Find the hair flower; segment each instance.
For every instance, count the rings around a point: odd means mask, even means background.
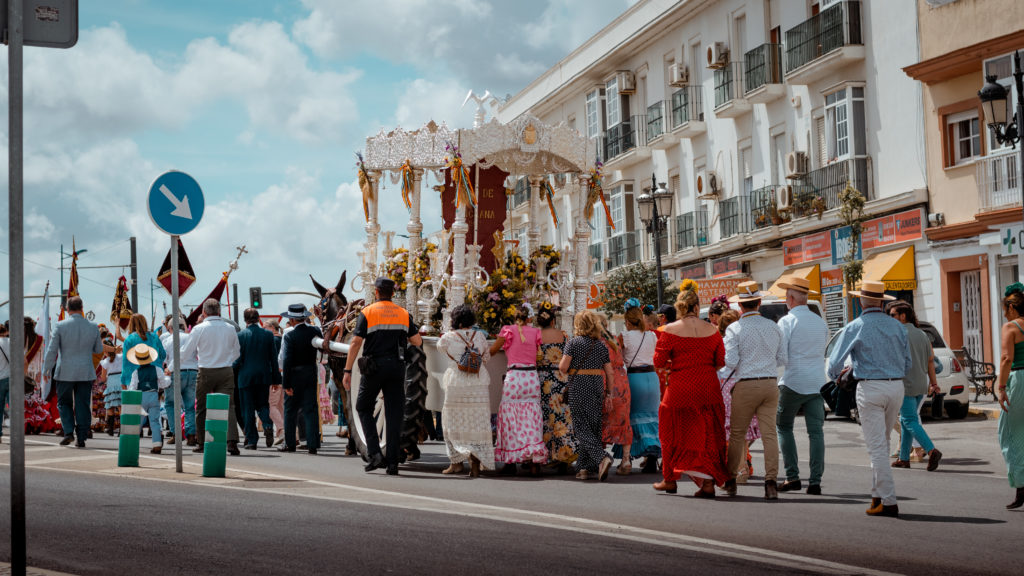
[[[1008,297],[1014,293],[1024,293],[1024,284],[1017,282],[1009,285],[1005,288],[1004,297]]]
[[[690,291],[697,292],[699,289],[697,282],[691,279],[687,278],[682,281],[680,285],[680,291]]]
[[[631,297],[625,301],[624,306],[624,311],[627,311],[632,308],[639,308],[643,306],[637,297]]]

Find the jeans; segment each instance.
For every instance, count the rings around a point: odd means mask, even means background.
[[[758,417],[762,438],[766,471],[765,480],[775,481],[778,473],[779,448],[777,437],[776,422],[779,400],[779,391],[776,379],[749,380],[737,382],[732,392],[729,447],[728,452],[728,470],[731,478],[738,475],[741,464],[745,464],[747,450],[746,433],[754,414]]]
[[[84,443],[88,436],[91,423],[91,407],[92,381],[67,381],[55,380],[58,398],[58,409],[64,436],[69,437],[74,436],[77,430],[77,439],[79,443]]]
[[[142,391],[141,407],[142,411],[148,415],[150,428],[153,432],[152,437],[152,442],[154,446],[162,445],[159,392],[158,390]]]
[[[920,420],[919,408],[923,395],[905,396],[900,409],[899,418],[902,433],[900,445],[899,460],[908,461],[913,440],[917,440],[925,451],[929,452],[934,449],[934,445],[925,431]]]
[[[397,357],[393,359],[377,358],[377,372],[371,377],[361,377],[356,403],[356,409],[363,433],[368,457],[381,453],[380,441],[374,412],[378,395],[382,393],[384,400],[384,411],[386,422],[386,460],[389,465],[397,465],[401,440],[401,430],[404,419],[405,391],[405,363]]]
[[[194,435],[196,431],[195,408],[197,371],[182,369],[180,373],[180,379],[184,418],[184,429],[186,435]],[[175,398],[173,386],[164,390],[165,394],[164,408],[169,422],[174,420]],[[173,436],[175,429],[173,423],[170,427]]]
[[[239,395],[243,419],[244,445],[256,445],[259,440],[259,434],[256,425],[256,417],[258,416],[265,430],[273,432],[273,425],[270,418],[269,399],[269,387],[264,387],[261,391],[257,385],[239,389]]]
[[[896,423],[904,397],[902,381],[862,380],[857,386],[856,397],[862,431],[870,458],[873,475],[872,497],[881,499],[884,506],[897,504],[894,481],[890,459],[890,435]]]
[[[2,378],[0,381],[0,437],[2,437],[3,420],[6,416],[6,408],[9,391],[9,386],[10,378]]]
[[[779,403],[777,415],[777,427],[780,447],[787,480],[800,480],[798,451],[793,431],[794,422],[799,409],[803,407],[806,426],[810,444],[810,470],[809,485],[819,485],[823,474],[825,455],[825,445],[823,433],[823,425],[825,417],[824,400],[820,393],[808,394],[800,394],[785,386],[779,386]]]

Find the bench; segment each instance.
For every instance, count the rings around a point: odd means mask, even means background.
[[[975,360],[970,354],[966,348],[958,350],[954,350],[954,355],[956,359],[963,367],[966,370],[968,379],[973,385],[975,392],[975,397],[974,401],[977,402],[981,394],[992,394],[996,401],[995,384],[997,377],[996,371],[994,363]]]

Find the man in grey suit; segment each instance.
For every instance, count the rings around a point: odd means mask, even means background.
[[[65,447],[74,440],[77,431],[77,447],[84,448],[91,424],[91,403],[92,385],[96,377],[93,355],[104,351],[98,327],[83,316],[83,303],[81,297],[73,296],[67,300],[68,317],[56,325],[45,354],[43,373],[49,374],[55,383],[58,397],[58,406],[64,437],[60,444]]]
[[[244,317],[247,327],[238,334],[240,356],[234,364],[243,418],[243,427],[245,435],[244,449],[256,450],[258,439],[255,418],[257,414],[263,425],[267,447],[272,446],[274,441],[273,425],[269,413],[269,392],[272,385],[280,384],[281,376],[277,366],[274,337],[270,331],[259,326],[259,312],[253,308],[249,308],[244,311]]]

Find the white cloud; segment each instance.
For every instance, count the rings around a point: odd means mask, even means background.
[[[411,130],[419,127],[431,120],[440,123],[444,121],[451,127],[471,126],[475,104],[469,103],[462,109],[467,90],[451,83],[418,78],[409,83],[399,98],[394,119],[396,124]]]
[[[44,215],[38,213],[33,207],[25,217],[24,222],[24,232],[28,238],[38,240],[52,240],[54,235],[55,228],[52,222]]]

